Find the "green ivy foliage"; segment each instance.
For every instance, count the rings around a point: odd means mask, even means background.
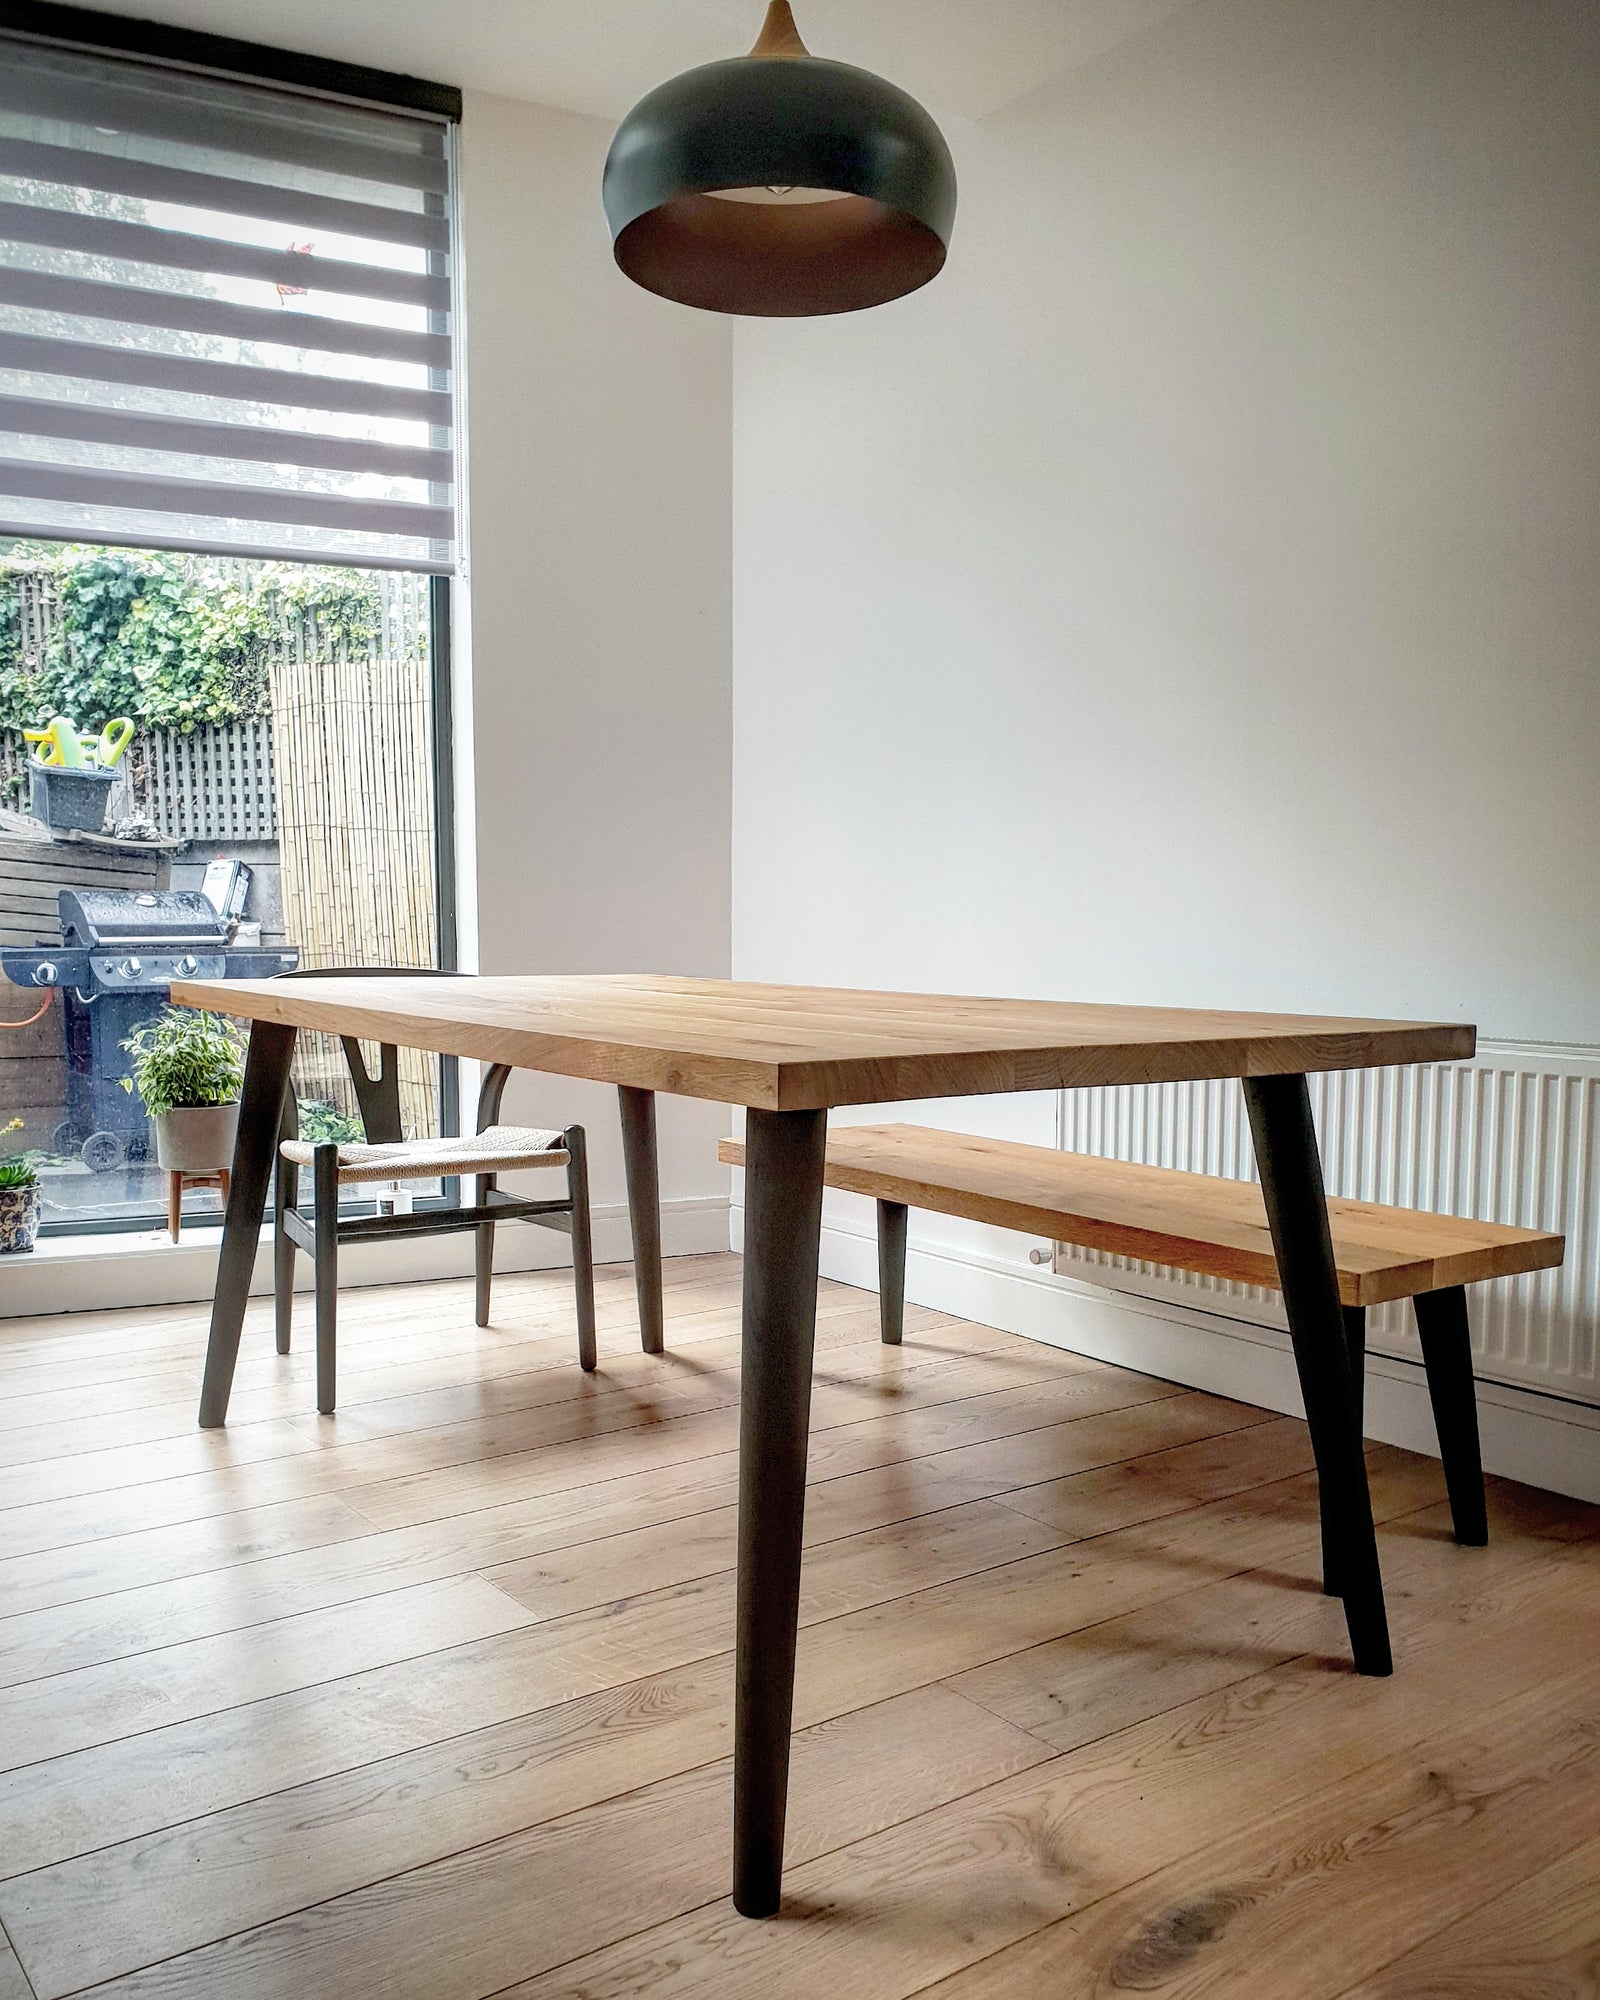
[[[322,644],[364,649],[379,631],[379,599],[375,580],[361,571],[285,564],[266,565],[247,587],[227,569],[201,559],[153,551],[71,546],[14,550],[17,567],[0,566],[0,728],[42,727],[55,714],[67,715],[84,731],[98,732],[111,718],[127,714],[148,727],[181,730],[267,713],[269,651],[286,624],[311,624]],[[21,653],[19,566],[53,571],[61,616],[44,661],[30,671]]]
[[[328,1101],[299,1098],[297,1103],[299,1137],[310,1144],[362,1142],[365,1138],[364,1126],[358,1117],[342,1111]]]

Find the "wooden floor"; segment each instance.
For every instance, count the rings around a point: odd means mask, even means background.
[[[0,1324],[0,1995],[394,1996],[697,2000],[1062,2000],[1133,1992],[1265,2000],[1553,2000],[1600,1993],[1600,1511],[1499,1484],[1487,1551],[1453,1546],[1436,1464],[1379,1446],[1369,1455],[1399,1671],[1386,1683],[1352,1676],[1338,1607],[1317,1590],[1314,1497],[1301,1425],[913,1308],[902,1350],[880,1348],[871,1296],[828,1284],[821,1298],[785,1911],[750,1925],[728,1903],[738,1264],[708,1257],[668,1265],[668,1356],[640,1355],[627,1268],[600,1274],[601,1373],[579,1375],[564,1274],[501,1279],[494,1328],[474,1330],[466,1284],[346,1294],[338,1418],[314,1416],[309,1322],[292,1359],[274,1356],[266,1309],[252,1307],[228,1432],[194,1428],[204,1314],[195,1308]]]

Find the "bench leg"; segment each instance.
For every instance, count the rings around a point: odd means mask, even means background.
[[[734,1906],[745,1917],[774,1914],[780,1901],[793,1697],[826,1127],[825,1111],[752,1112],[748,1112],[740,1428],[734,1754]]]
[[[884,1344],[900,1345],[903,1337],[904,1303],[907,1248],[908,1208],[905,1204],[879,1199],[877,1203],[877,1217],[881,1339]]]
[[[1486,1545],[1488,1534],[1466,1295],[1463,1287],[1455,1286],[1417,1295],[1413,1302],[1457,1543],[1472,1546]]]
[[[1328,1525],[1356,1668],[1365,1675],[1387,1675],[1393,1667],[1361,1433],[1357,1421],[1320,1160],[1305,1077],[1298,1075],[1246,1078],[1244,1088],[1316,1464],[1322,1512]]]

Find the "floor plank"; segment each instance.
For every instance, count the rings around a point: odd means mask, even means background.
[[[1600,1512],[1494,1481],[1489,1549],[1454,1546],[1437,1463],[1377,1445],[1368,1454],[1398,1664],[1391,1682],[1353,1676],[1339,1604],[1320,1593],[1316,1492],[1303,1425],[913,1307],[903,1349],[881,1347],[874,1298],[833,1283],[820,1288],[786,1905],[775,1923],[748,1925],[727,1906],[740,1275],[731,1257],[669,1263],[666,1357],[642,1355],[629,1267],[599,1273],[600,1371],[576,1370],[567,1274],[507,1273],[484,1331],[463,1282],[348,1293],[342,1303],[340,1413],[315,1415],[308,1305],[290,1357],[274,1354],[267,1306],[252,1304],[228,1431],[193,1426],[207,1314],[190,1307],[0,1324],[0,1995],[392,1996],[455,2000],[840,1994],[842,2000],[1249,1993],[1252,2000],[1540,1999],[1597,1992],[1592,1890],[1600,1857]]]
[[[1558,1859],[1524,1872],[1521,1882],[1484,1902],[1480,1898],[1459,1914],[1443,1904],[1427,1913],[1442,1918],[1438,1928],[1422,1943],[1360,1984],[1342,1989],[1337,2000],[1493,2000],[1591,2000],[1600,1990],[1600,1840],[1590,1840]]]
[[[388,1953],[398,1944],[390,1879],[411,1871],[399,1901],[411,1907],[402,1950],[416,1991],[444,1981],[482,1991],[589,1945],[606,1919],[633,1925],[643,1909],[666,1915],[719,1893],[731,1864],[728,1763],[702,1759],[642,1790],[650,1758],[672,1752],[649,1728],[595,1731],[592,1717],[566,1717],[560,1729],[528,1724],[445,1745],[398,1768],[377,1766],[275,1801],[272,1813],[233,1814],[142,1843],[115,1867],[89,1866],[7,1884],[3,1895],[41,1995],[59,1995],[274,1917],[339,1898],[338,1932],[319,1920],[312,1992],[361,1992],[363,1976],[389,1978],[368,1962],[368,1928],[377,1921]],[[1045,1745],[945,1691],[931,1687],[816,1727],[796,1740],[792,1852],[820,1853],[1048,1759]],[[253,1941],[242,1937],[184,1968],[183,1983],[196,1991],[297,1992],[295,1924]],[[521,1867],[537,1875],[544,1892],[506,1906],[502,1884]],[[508,1839],[488,1870],[469,1858],[492,1842]]]
[[[288,1695],[190,1725],[173,1725],[0,1779],[0,1849],[16,1868],[31,1868],[255,1796],[271,1783],[287,1786],[503,1721],[557,1699],[549,1649],[561,1630],[537,1640],[514,1633],[393,1668],[371,1670],[305,1695]],[[969,1478],[952,1482],[936,1457],[852,1474],[814,1487],[807,1515],[807,1546],[982,1497]],[[886,1650],[852,1631],[850,1642],[859,1656],[832,1709],[825,1684],[813,1701],[813,1719],[823,1719],[853,1705],[920,1684],[905,1678],[892,1641]],[[640,1707],[670,1718],[687,1698],[685,1674],[669,1669],[636,1683]],[[946,1671],[990,1655],[978,1630],[955,1624],[936,1660]],[[1136,1458],[1124,1462],[1129,1518],[1143,1519],[1151,1483]],[[1311,1561],[1310,1512],[1304,1490],[1286,1487],[1283,1505],[1294,1511],[1307,1564]],[[1400,1505],[1433,1498],[1437,1480],[1424,1469],[1419,1485],[1390,1495]],[[1190,1588],[1188,1572],[1153,1572],[1154,1587]],[[1044,1604],[1031,1630],[1059,1631],[1061,1612]],[[1094,1524],[1100,1533],[1114,1520],[1103,1493]],[[620,1520],[637,1519],[638,1503],[631,1495]],[[446,1521],[430,1532],[449,1538],[460,1524]],[[361,1553],[341,1544],[329,1552],[343,1559]],[[1248,1563],[1252,1543],[1239,1541],[1237,1559]],[[373,1558],[380,1575],[393,1576],[387,1560]],[[638,1623],[641,1636],[655,1613],[648,1607]],[[414,1542],[420,1529],[383,1540]],[[731,1684],[718,1679],[725,1708]],[[1148,1407],[1166,1413],[1177,1399]],[[1094,1607],[1087,1594],[1074,1609]],[[703,1753],[718,1754],[719,1737]]]
[[[33,1991],[9,1942],[4,1936],[0,1934],[0,2000],[34,2000]]]
[[[1325,1786],[1345,1785],[1355,1799],[1388,1797],[1374,1768],[1393,1758],[1410,1786],[1434,1764],[1439,1732],[1493,1755],[1497,1738],[1516,1745],[1532,1779],[1560,1769],[1572,1779],[1553,1802],[1567,1807],[1584,1789],[1600,1813],[1600,1737],[1565,1710],[1594,1691],[1597,1620],[1577,1630],[1569,1616],[1570,1581],[1552,1581],[1537,1611],[1524,1597],[1515,1630],[1449,1632],[1389,1684],[1293,1667],[1172,1711],[1003,1784],[789,1871],[786,1881],[787,1921],[755,1926],[736,1916],[725,1898],[509,1990],[521,2000],[614,2000],[648,1992],[654,2000],[717,2000],[759,1992],[769,2000],[796,2000],[819,1991],[901,2000],[1133,1885],[1135,1897],[1157,1869],[1193,1856],[1192,1870],[1207,1880],[1224,1839]],[[1548,1646],[1548,1711],[1520,1691],[1497,1705],[1485,1702],[1476,1666],[1481,1659],[1492,1687],[1527,1664],[1531,1645]],[[1067,1952],[1062,1993],[1166,1990],[1137,1968],[1129,1980]],[[1052,1990],[1012,1969],[991,1994]],[[1254,1971],[1233,1989],[1279,1994],[1256,1985]]]

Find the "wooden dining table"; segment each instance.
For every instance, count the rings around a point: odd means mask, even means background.
[[[606,1083],[619,1088],[645,1347],[660,1350],[660,1248],[653,1105],[659,1091],[744,1107],[746,1160],[735,1662],[734,1905],[748,1917],[774,1913],[781,1893],[827,1115],[835,1107],[1092,1086],[1239,1078],[1244,1089],[1356,1669],[1386,1675],[1391,1656],[1360,1428],[1350,1375],[1307,1072],[1458,1060],[1474,1053],[1475,1029],[1463,1025],[811,988],[650,975],[301,978],[281,981],[173,982],[173,1001],[251,1020],[243,1097],[200,1403],[202,1427],[224,1423],[298,1030],[315,1030]]]

